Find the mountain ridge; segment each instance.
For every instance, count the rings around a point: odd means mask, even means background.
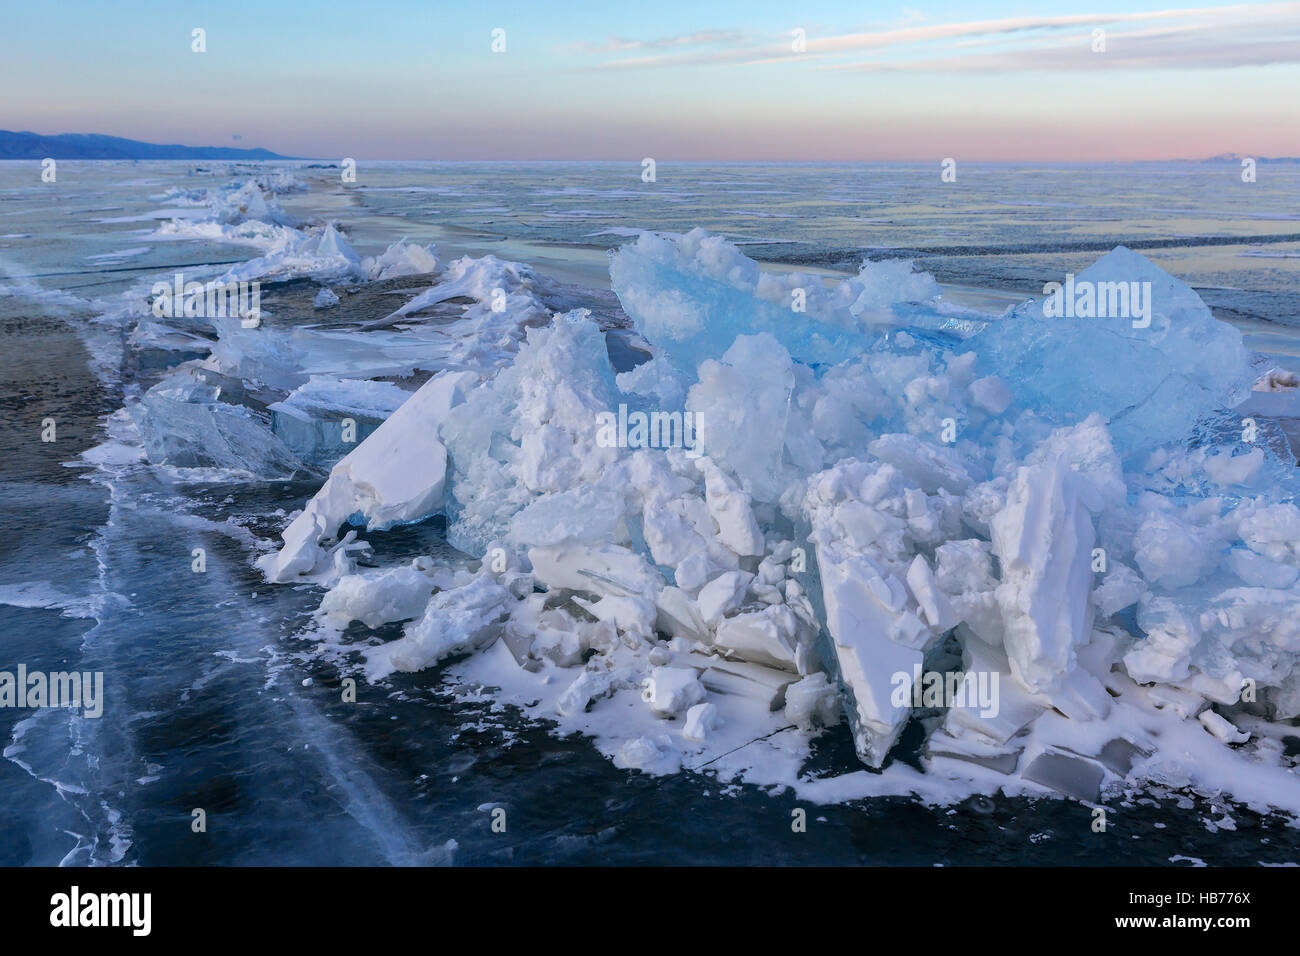
[[[185,159],[202,160],[284,160],[297,158],[278,154],[260,147],[252,149],[208,146],[188,146],[177,144],[157,144],[100,134],[72,133],[44,135],[26,131],[0,130],[0,160],[43,159],[47,158],[71,160],[84,159],[113,160]]]

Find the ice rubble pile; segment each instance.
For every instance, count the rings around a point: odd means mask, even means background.
[[[307,184],[285,170],[233,181],[218,187],[184,190],[172,188],[158,198],[171,205],[204,209],[207,215],[178,217],[160,224],[155,239],[203,239],[254,246],[265,254],[240,264],[213,281],[226,282],[312,277],[325,281],[368,281],[435,272],[438,266],[435,248],[400,240],[378,256],[360,257],[332,223],[314,226],[301,223],[283,209],[277,197],[307,189]]]
[[[246,315],[208,315],[196,296],[192,310],[178,300],[165,319],[146,309],[131,337],[142,355],[151,349],[194,354],[129,406],[151,461],[184,467],[214,467],[245,472],[264,479],[325,472],[398,409],[413,391],[375,378],[405,378],[421,370],[460,368],[483,374],[510,361],[528,325],[548,321],[547,297],[554,289],[525,266],[487,256],[440,263],[435,247],[398,240],[377,256],[360,256],[332,223],[309,226],[296,222],[281,209],[277,196],[306,187],[283,171],[214,188],[170,191],[161,198],[178,206],[204,208],[206,216],[171,220],[159,229],[170,237],[250,243],[265,252],[203,283],[204,291],[255,281],[266,285],[304,277],[323,284],[311,305],[316,309],[336,306],[341,299],[329,286],[355,289],[367,283],[417,275],[435,275],[436,283],[369,329],[279,323],[264,305],[255,323]],[[359,432],[349,445],[340,428],[350,418]],[[444,303],[438,322],[429,322],[420,312]]]
[[[320,608],[324,628],[406,622],[402,638],[368,649],[370,676],[420,669],[500,641],[521,669],[557,681],[556,716],[604,715],[600,731],[620,765],[669,770],[716,739],[731,700],[749,698],[806,732],[845,713],[861,760],[880,768],[910,718],[922,721],[928,765],[988,770],[1088,799],[1140,766],[1147,777],[1178,778],[1187,750],[1251,741],[1221,785],[1238,786],[1241,768],[1293,781],[1278,729],[1300,714],[1300,515],[1294,457],[1275,442],[1247,440],[1231,412],[1249,368],[1238,332],[1214,319],[1191,290],[1121,247],[1079,277],[1152,282],[1154,320],[1147,329],[1046,319],[1029,303],[965,340],[941,331],[949,314],[932,279],[897,263],[873,264],[831,289],[811,275],[765,276],[731,244],[697,231],[675,240],[644,235],[612,256],[614,291],[657,355],[631,372],[614,374],[600,333],[581,309],[529,331],[513,362],[480,384],[458,371],[437,375],[340,464],[260,566],[272,581],[312,580],[329,588]],[[482,562],[454,569],[421,557],[413,565],[357,571],[355,529],[338,539],[345,522],[375,530],[445,512],[452,544]],[[700,447],[622,447],[598,439],[601,416],[620,408],[697,413]],[[913,700],[911,680],[930,668],[998,675],[999,705]],[[646,731],[622,704],[639,695],[661,730]],[[774,728],[756,725],[741,742]]]
[[[301,225],[281,207],[278,197],[306,189],[305,183],[283,169],[264,175],[232,180],[218,187],[190,189],[173,188],[156,197],[168,205],[205,211],[206,215],[182,216],[161,223],[154,237],[160,239],[206,239],[260,247],[264,249],[285,248],[300,240],[303,233],[295,227]]]

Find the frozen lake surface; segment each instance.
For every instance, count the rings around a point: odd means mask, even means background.
[[[861,258],[910,257],[947,289],[947,302],[990,319],[1124,243],[1190,287],[1278,369],[1300,371],[1300,169],[1263,165],[1257,184],[1242,184],[1232,165],[1187,164],[1080,167],[961,166],[957,184],[940,184],[937,168],[916,166],[660,165],[655,184],[642,183],[639,164],[363,164],[356,185],[341,184],[338,170],[297,164],[60,163],[57,183],[40,183],[38,164],[0,163],[0,431],[5,436],[0,517],[0,669],[103,671],[105,714],[0,708],[0,861],[6,864],[853,863],[894,864],[1165,863],[1176,857],[1240,864],[1296,862],[1300,841],[1291,817],[1170,781],[1113,796],[1109,831],[1095,834],[1090,806],[1045,792],[908,795],[923,773],[922,726],[904,727],[881,783],[813,802],[793,787],[719,776],[714,765],[657,777],[615,765],[582,733],[556,733],[553,720],[516,702],[528,688],[495,689],[492,660],[459,659],[361,684],[356,703],[343,699],[375,640],[401,640],[401,624],[349,625],[323,643],[316,622],[323,591],[309,582],[271,585],[253,561],[269,552],[348,446],[317,427],[320,408],[351,415],[365,439],[405,396],[442,368],[488,374],[551,314],[585,307],[605,332],[613,371],[626,372],[646,356],[610,280],[608,252],[649,231],[675,237],[699,226],[729,239],[772,274],[796,267],[833,281],[856,273]],[[144,297],[179,271],[188,279],[260,279],[264,327],[198,322],[149,322]],[[382,567],[421,556],[468,568],[440,516],[363,536],[382,541]],[[845,722],[815,735],[801,759],[804,779],[825,782],[866,774]],[[461,254],[531,264],[535,278],[489,263],[415,309],[411,302],[432,285],[420,253],[391,245],[436,243],[440,270]],[[237,411],[222,419],[220,457],[203,420],[167,416],[207,395]],[[495,287],[516,295],[499,326],[488,303]],[[1294,763],[1300,741],[1293,730],[1279,735],[1282,761]],[[211,193],[255,176],[262,185],[213,201]],[[322,286],[344,293],[339,307],[316,307]],[[215,345],[222,369],[193,370]],[[792,832],[792,810],[807,810],[807,832]],[[277,437],[274,447],[251,437],[266,422]],[[363,394],[329,382],[372,381]],[[497,807],[509,821],[504,834],[491,829]],[[194,810],[205,811],[206,833],[192,831]],[[56,422],[56,441],[40,441],[48,418]]]

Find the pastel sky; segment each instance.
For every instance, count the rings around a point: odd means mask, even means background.
[[[820,160],[1084,161],[1205,157],[1229,151],[1254,156],[1300,155],[1300,1],[1177,7],[1149,0],[1124,0],[1108,13],[1067,0],[844,2],[545,0],[517,2],[401,0],[313,3],[296,0],[133,0],[6,4],[0,50],[0,127],[48,133],[91,132],[194,145],[262,146],[290,156],[369,159]],[[191,30],[205,29],[207,53],[191,52]],[[505,30],[505,52],[492,52],[492,30]]]

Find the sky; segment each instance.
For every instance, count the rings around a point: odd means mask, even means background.
[[[1050,162],[1202,158],[1229,152],[1258,157],[1300,154],[1300,2],[1189,6],[1134,0],[1099,9],[1070,2],[771,2],[530,0],[526,2],[223,0],[219,2],[62,0],[55,3],[6,3],[0,46],[0,128],[44,133],[95,132],[155,142],[264,148],[299,157],[407,160],[907,161]],[[193,30],[203,29],[206,52],[194,52]]]

